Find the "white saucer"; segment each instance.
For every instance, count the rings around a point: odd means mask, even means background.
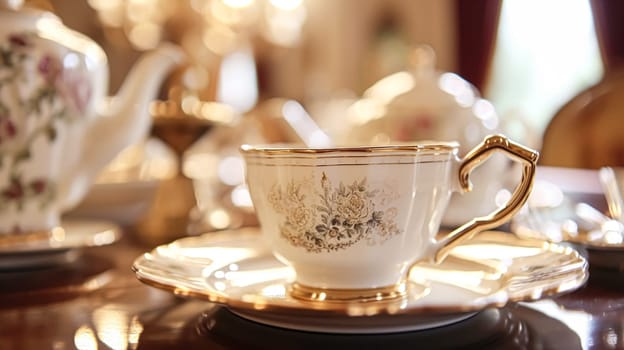
[[[602,208],[606,207],[605,197],[600,186],[597,170],[579,169],[567,169],[551,167],[538,167],[532,193],[525,206],[513,219],[510,224],[511,231],[524,238],[539,239],[555,243],[571,245],[576,249],[586,252],[591,266],[596,267],[624,271],[624,239],[622,235],[613,230],[613,225],[618,222],[610,219],[596,208]]]
[[[3,242],[0,235],[0,270],[32,268],[71,262],[78,258],[80,248],[108,245],[118,240],[122,234],[119,226],[107,221],[68,219],[61,223],[62,230],[56,230],[47,239],[23,241],[22,242],[10,241]]]
[[[288,291],[294,276],[294,270],[275,259],[256,228],[239,229],[186,238],[159,247],[135,260],[133,268],[140,281],[171,292],[177,295],[198,298],[225,305],[238,315],[262,323],[301,330],[356,333],[360,330],[367,333],[394,332],[432,328],[458,322],[486,308],[503,306],[510,302],[534,300],[574,290],[587,280],[587,263],[574,249],[537,240],[520,240],[513,234],[502,232],[485,232],[464,245],[457,247],[441,265],[422,263],[415,264],[409,274],[407,296],[402,299],[379,302],[328,303],[303,301],[292,297]]]
[[[599,228],[586,228],[571,211],[567,214],[563,215],[565,208],[557,208],[561,213],[556,213],[546,210],[541,210],[517,215],[510,224],[511,230],[520,237],[532,239],[540,239],[559,244],[564,244],[572,246],[579,251],[583,252],[592,267],[613,270],[624,271],[624,241],[608,241],[608,236]],[[564,229],[570,224],[576,229],[572,234]]]

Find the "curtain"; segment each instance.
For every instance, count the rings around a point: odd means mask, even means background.
[[[480,91],[484,91],[490,64],[492,60],[498,26],[499,17],[502,0],[455,0],[456,4],[456,14],[458,49],[458,74],[476,86]]]
[[[605,72],[611,71],[624,63],[624,22],[622,19],[624,16],[624,1],[620,0],[590,0],[593,14],[594,22],[604,64],[605,64]]]

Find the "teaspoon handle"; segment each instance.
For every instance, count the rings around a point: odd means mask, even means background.
[[[599,172],[600,183],[601,183],[606,199],[608,206],[609,212],[612,217],[613,218],[621,221],[623,219],[622,214],[623,213],[624,201],[622,197],[622,193],[616,177],[615,172],[612,167],[602,167]]]

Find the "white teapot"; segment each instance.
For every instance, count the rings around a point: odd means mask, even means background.
[[[435,52],[428,46],[423,45],[415,48],[411,56],[411,66],[409,70],[398,72],[383,78],[366,90],[362,97],[346,109],[349,125],[339,142],[343,144],[359,145],[364,144],[388,144],[398,141],[404,142],[428,140],[457,141],[460,145],[461,157],[488,135],[500,133],[499,120],[494,108],[490,102],[480,97],[476,88],[458,75],[450,72],[441,72],[435,69]],[[495,198],[499,190],[503,188],[504,172],[506,165],[506,159],[497,156],[476,170],[474,192],[461,195],[454,195],[442,221],[443,226],[453,226],[489,212],[496,208]]]
[[[48,231],[59,224],[61,214],[78,203],[86,193],[98,172],[125,147],[138,141],[146,135],[151,125],[148,104],[153,99],[168,71],[183,60],[184,55],[178,47],[167,44],[145,55],[132,69],[117,96],[107,98],[108,82],[108,67],[106,55],[98,45],[87,37],[65,27],[58,17],[48,12],[23,7],[20,0],[0,0],[0,234],[19,234]]]

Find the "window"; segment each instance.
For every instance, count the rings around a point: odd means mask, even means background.
[[[530,143],[541,139],[543,131],[552,117],[562,105],[582,90],[598,82],[604,72],[594,27],[589,0],[504,0],[502,4],[498,36],[489,83],[484,95],[495,105],[510,135],[522,141]],[[525,135],[527,130],[531,131],[530,136]]]

